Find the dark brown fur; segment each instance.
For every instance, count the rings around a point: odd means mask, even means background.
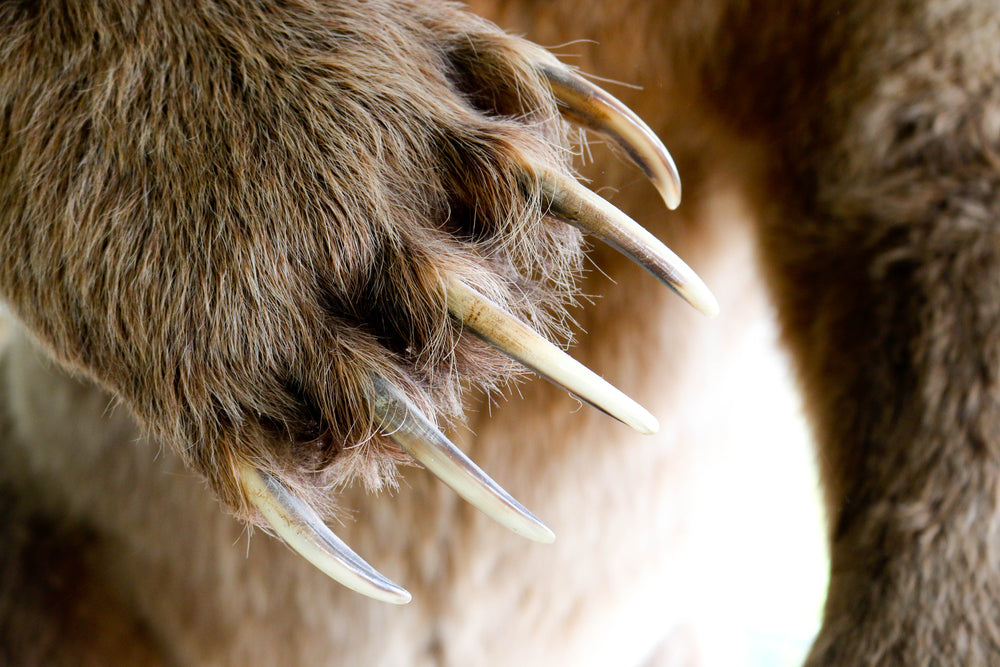
[[[306,474],[330,470],[345,443],[364,444],[373,436],[361,395],[371,373],[394,379],[432,414],[458,415],[458,384],[467,378],[488,386],[510,366],[448,323],[439,282],[440,271],[456,270],[535,322],[551,318],[544,306],[570,287],[578,236],[563,226],[542,225],[537,203],[523,190],[516,164],[565,165],[568,156],[551,145],[562,138],[554,107],[525,58],[535,52],[448,5],[339,3],[326,9],[308,4],[265,8],[222,2],[188,7],[188,3],[36,4],[5,6],[3,169],[4,246],[14,260],[1,279],[10,305],[58,359],[92,375],[132,407],[157,438],[178,446],[238,511],[243,503],[231,473],[237,459],[259,462],[302,488]],[[385,453],[363,445],[342,459],[332,479],[313,478],[312,486],[343,481],[356,468],[377,488],[393,474]]]
[[[529,62],[542,52],[448,5],[433,3],[290,3],[259,10],[254,3],[94,3],[105,9],[29,2],[0,4],[0,229],[2,294],[37,340],[61,362],[97,381],[126,404],[156,440],[173,445],[237,515],[249,516],[231,471],[243,459],[273,470],[321,506],[334,500],[329,488],[361,476],[373,487],[392,482],[398,452],[375,436],[360,395],[369,372],[386,374],[439,419],[459,416],[463,382],[487,389],[508,378],[511,368],[448,321],[436,280],[439,270],[456,270],[531,321],[558,328],[567,298],[577,290],[608,294],[579,318],[589,334],[577,354],[651,399],[665,391],[661,374],[684,376],[683,349],[661,351],[659,366],[638,357],[636,343],[656,337],[664,300],[653,285],[600,249],[597,261],[639,287],[616,293],[594,277],[575,288],[579,238],[540,216],[535,196],[516,174],[525,160],[569,169],[565,130]],[[629,184],[636,176],[605,160],[592,171],[622,190],[615,200],[675,242],[696,267],[726,245],[722,233],[705,226],[717,182],[729,183],[756,222],[762,265],[798,368],[817,436],[831,527],[832,575],[823,629],[809,658],[812,664],[992,664],[1000,660],[997,492],[1000,479],[1000,246],[997,242],[1000,28],[989,10],[971,2],[691,2],[672,3],[497,3],[474,8],[544,44],[594,38],[596,45],[567,48],[585,70],[644,86],[621,95],[665,137],[686,176],[686,215],[668,229],[651,216],[652,194]],[[286,554],[266,546],[241,565],[224,559],[233,527],[197,514],[202,498],[187,481],[164,481],[139,449],[108,467],[87,428],[65,439],[19,424],[27,410],[10,399],[6,468],[26,471],[13,486],[15,520],[105,557],[80,564],[84,588],[17,589],[1,607],[13,619],[25,609],[57,627],[65,618],[35,601],[48,590],[64,590],[83,605],[102,586],[109,592],[108,623],[93,646],[110,648],[126,626],[142,647],[181,662],[278,659],[310,663],[329,645],[342,657],[379,655],[460,664],[466,641],[499,651],[504,643],[455,612],[460,588],[475,590],[484,577],[461,572],[510,553],[440,493],[411,480],[395,502],[363,500],[357,538],[396,558],[416,583],[413,616],[373,610],[325,591]],[[577,504],[586,518],[564,528],[577,571],[600,571],[620,521],[640,532],[659,522],[611,488],[660,489],[656,471],[684,464],[658,453],[621,453],[621,470],[599,447],[622,434],[582,418],[559,428],[565,398],[531,384],[525,402],[474,418],[473,454],[523,474],[517,484],[570,524],[561,504]],[[514,637],[586,638],[591,616],[614,626],[621,582],[567,586],[559,552],[531,553],[521,587],[478,601]],[[669,547],[654,538],[647,554],[622,546],[614,565],[637,576],[670,566]],[[227,576],[269,590],[299,591],[299,605],[253,607],[253,594],[229,585]],[[68,399],[50,410],[68,423],[103,400],[86,389],[66,389]],[[165,500],[165,540],[140,520],[144,493]],[[67,553],[13,534],[5,575],[32,552]],[[30,391],[38,364],[13,362],[11,387]],[[131,470],[85,491],[87,467]],[[189,531],[215,540],[189,552],[169,541]],[[512,450],[524,434],[576,442]],[[679,315],[672,324],[676,338],[707,332]],[[133,548],[125,556],[101,551],[116,539]],[[606,517],[599,540],[582,524]],[[588,465],[599,471],[590,487],[579,478]],[[416,643],[402,649],[385,638],[399,634]],[[112,419],[120,443],[135,433]],[[539,644],[533,659],[560,652]]]

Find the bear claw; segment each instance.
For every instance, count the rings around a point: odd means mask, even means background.
[[[561,350],[522,321],[454,275],[443,274],[449,313],[459,324],[510,357],[588,403],[642,433],[656,433],[660,424],[647,410]],[[537,542],[551,543],[555,534],[494,481],[442,434],[431,421],[389,381],[374,375],[367,401],[384,434],[470,503],[512,531]],[[604,241],[650,272],[701,312],[714,317],[718,312],[718,303],[701,278],[660,241],[623,212],[572,179],[550,170],[523,167],[528,180],[533,178],[551,217],[572,225]],[[408,603],[412,596],[372,568],[331,532],[314,510],[273,475],[243,464],[239,474],[252,505],[287,544],[329,576],[353,590],[378,600],[399,604]],[[680,200],[680,180],[672,158],[650,128],[614,97],[566,69],[541,64],[538,69],[549,82],[563,114],[570,121],[606,136],[620,147],[654,184],[670,209],[676,208]]]

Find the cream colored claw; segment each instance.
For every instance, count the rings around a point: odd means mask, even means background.
[[[626,395],[565,353],[532,329],[487,298],[453,276],[448,276],[446,287],[449,311],[468,328],[504,353],[578,397],[638,431],[647,434],[655,433],[659,427],[657,420],[647,411]]]
[[[284,542],[331,578],[357,592],[377,600],[397,604],[407,604],[411,599],[410,593],[393,583],[375,570],[355,553],[327,527],[313,509],[291,492],[285,485],[272,475],[244,465],[239,468],[242,485],[250,501]]]
[[[592,130],[608,138],[621,148],[646,175],[655,186],[670,209],[676,209],[681,200],[681,184],[678,172],[672,157],[654,132],[635,114],[625,105],[604,90],[566,69],[548,65],[542,65],[538,68],[547,79],[564,115],[570,121]]]
[[[698,275],[674,253],[648,231],[617,208],[571,178],[550,171],[538,172],[539,183],[552,215],[577,227],[599,238],[618,250],[661,280],[699,311],[710,316],[718,315],[719,305],[714,296]]]
[[[374,377],[370,402],[374,413],[381,422],[386,435],[463,498],[508,529],[529,539],[550,544],[555,538],[555,534],[493,480],[441,433],[420,410],[392,385],[380,377]]]

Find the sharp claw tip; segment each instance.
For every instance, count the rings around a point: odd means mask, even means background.
[[[541,526],[542,530],[538,531],[536,535],[528,537],[529,539],[542,544],[553,544],[556,538],[554,531],[545,526]]]
[[[657,419],[647,410],[637,403],[634,403],[634,408],[628,418],[624,419],[617,417],[623,424],[644,435],[652,435],[659,431],[660,425]]]
[[[514,532],[523,537],[532,541],[544,544],[550,544],[555,541],[555,533],[545,524],[527,510],[523,510],[519,515],[519,519],[516,524],[508,524],[507,527]]]
[[[704,294],[702,294],[695,304],[695,307],[702,313],[710,318],[714,318],[718,316],[720,312],[720,307],[718,302],[714,295],[706,288]]]
[[[656,186],[665,204],[669,210],[676,210],[680,205],[682,197],[681,190],[679,182],[665,184],[661,181],[657,181]]]
[[[392,604],[401,605],[408,604],[412,599],[412,595],[404,589],[400,588],[391,595],[384,598],[384,601]]]
[[[645,435],[654,435],[659,431],[660,425],[657,419],[650,414],[647,421],[636,427],[636,430]]]
[[[718,301],[712,292],[702,280],[696,274],[692,274],[688,280],[680,286],[674,286],[674,288],[680,296],[698,311],[711,318],[716,317],[720,312],[720,306]]]
[[[550,543],[556,539],[553,532],[505,491],[441,433],[433,423],[389,383],[376,376],[370,401],[374,411],[387,428],[387,435],[413,458],[423,464],[430,472],[487,515],[518,535],[537,542]]]

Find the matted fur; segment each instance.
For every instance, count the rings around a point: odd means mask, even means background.
[[[815,426],[831,528],[832,574],[824,622],[810,664],[992,664],[1000,661],[998,536],[1000,268],[997,245],[1000,29],[995,8],[968,0],[853,2],[722,0],[479,3],[473,8],[545,45],[595,40],[563,48],[582,69],[642,86],[620,94],[668,142],[686,179],[683,210],[665,225],[654,193],[623,166],[601,154],[585,173],[706,274],[731,318],[718,324],[695,321],[653,282],[602,248],[591,255],[620,285],[590,274],[578,285],[578,235],[543,218],[533,189],[518,174],[525,160],[570,170],[566,131],[530,62],[547,55],[446,3],[146,3],[0,4],[0,290],[33,336],[62,363],[96,380],[130,408],[157,442],[174,446],[237,514],[248,514],[231,474],[236,458],[263,464],[322,506],[339,500],[358,515],[337,532],[416,596],[406,610],[380,606],[340,590],[275,542],[255,537],[248,554],[232,546],[241,532],[173,456],[144,441],[120,409],[107,416],[108,396],[54,373],[18,338],[5,360],[4,516],[9,516],[0,605],[10,660],[73,664],[154,655],[181,664],[625,664],[642,662],[681,623],[700,592],[687,590],[685,564],[705,527],[684,524],[685,510],[726,450],[712,396],[726,394],[745,322],[756,318],[739,245],[749,233],[715,206],[720,185],[749,222]],[[658,446],[644,445],[540,383],[524,385],[524,398],[488,410],[475,390],[507,381],[513,369],[448,320],[436,279],[452,269],[539,326],[559,325],[566,300],[578,292],[602,296],[578,316],[587,334],[573,353],[650,403],[665,426]],[[399,453],[372,434],[359,390],[372,370],[389,376],[438,419],[465,414],[475,433],[458,431],[463,447],[557,529],[554,548],[528,547],[499,532],[427,478],[407,473],[396,497],[329,491],[358,475],[374,487],[391,483]],[[82,615],[95,621],[89,632],[61,632]]]

